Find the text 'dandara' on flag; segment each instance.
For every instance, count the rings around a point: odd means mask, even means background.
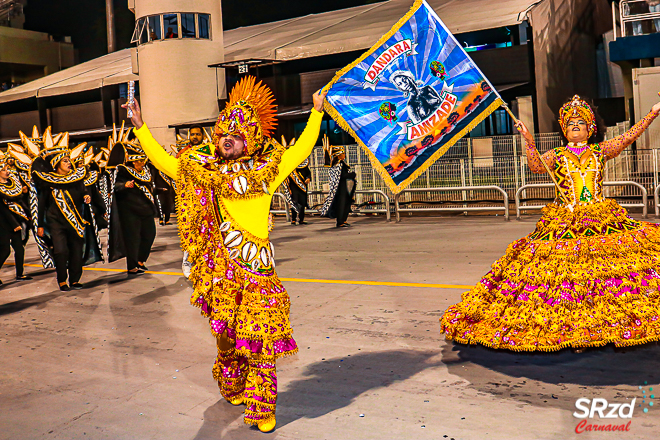
[[[380,41],[354,62],[340,71],[328,86],[326,110],[344,130],[348,131],[365,150],[390,189],[396,193],[402,191],[462,137],[502,104],[502,100],[489,82],[440,19],[424,0],[416,0],[412,8]]]

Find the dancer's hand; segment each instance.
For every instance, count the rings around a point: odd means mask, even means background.
[[[135,128],[140,129],[144,124],[142,117],[141,112],[140,106],[137,100],[138,99],[134,99],[132,104],[127,103],[122,105],[121,108],[129,109],[133,112],[133,116],[131,118],[132,123]]]
[[[125,187],[129,188],[133,188],[134,186],[134,181],[132,180],[127,182],[126,181]]]
[[[39,237],[43,237],[45,233],[44,228],[40,227],[37,230],[37,236]]]
[[[84,198],[84,203],[89,204],[91,203],[91,196],[87,195],[85,195]]]
[[[318,89],[318,91],[314,93],[313,97],[314,109],[318,111],[318,112],[322,112],[323,110],[323,104],[325,99],[328,92],[327,90],[322,91]]]
[[[533,137],[525,125],[521,120],[518,120],[514,125],[514,126],[528,143],[532,143],[534,142]]]
[[[660,102],[659,102],[652,107],[652,111],[655,113],[660,113]],[[660,92],[658,92],[658,95],[660,95]]]
[[[20,225],[18,226],[15,228],[14,227],[14,232],[17,232],[23,229],[22,228]]]

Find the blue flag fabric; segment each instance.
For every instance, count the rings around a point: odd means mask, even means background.
[[[412,8],[380,41],[353,63],[338,72],[326,89],[329,89],[325,109],[341,127],[352,135],[369,156],[372,163],[394,194],[402,191],[462,137],[504,103],[495,90],[437,15],[424,0],[416,0]]]

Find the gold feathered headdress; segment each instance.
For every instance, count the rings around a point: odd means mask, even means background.
[[[256,77],[248,76],[239,81],[230,92],[230,98],[225,108],[219,115],[214,131],[214,141],[223,135],[241,135],[245,141],[244,155],[251,156],[258,152],[266,139],[270,137],[277,124],[275,99],[270,89],[260,81],[256,83]]]

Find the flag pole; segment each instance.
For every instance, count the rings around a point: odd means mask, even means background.
[[[548,165],[543,159],[535,145],[534,147],[538,155],[539,155],[540,161],[553,182],[562,200],[568,205],[570,204],[564,195],[564,191],[559,185]],[[512,112],[506,103],[502,102],[502,106],[506,111],[515,123],[517,124],[519,121]]]

